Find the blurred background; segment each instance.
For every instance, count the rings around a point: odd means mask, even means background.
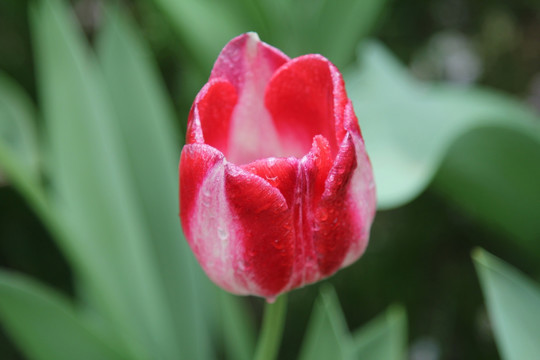
[[[356,263],[326,281],[335,287],[349,329],[356,330],[394,304],[402,305],[407,315],[407,358],[412,360],[501,359],[470,252],[481,246],[534,279],[540,280],[540,55],[540,6],[537,0],[502,1],[444,0],[342,0],[218,1],[158,0],[120,1],[78,0],[61,2],[51,1],[1,0],[0,5],[0,73],[18,85],[32,103],[31,117],[37,133],[36,166],[42,187],[54,189],[55,180],[47,169],[54,168],[54,156],[41,149],[54,148],[54,137],[48,137],[46,124],[59,108],[48,104],[47,68],[55,57],[46,47],[54,45],[52,24],[48,28],[44,3],[55,3],[75,15],[85,47],[96,50],[101,47],[100,35],[108,22],[122,17],[145,45],[144,57],[153,67],[175,127],[176,160],[180,153],[189,107],[205,80],[220,49],[231,38],[244,31],[257,30],[262,40],[283,50],[289,56],[318,52],[332,60],[344,73],[375,169],[379,196],[379,207],[366,254]],[[77,272],[57,237],[29,199],[25,187],[3,172],[0,160],[0,267],[26,275],[74,299],[81,299]],[[297,358],[320,285],[313,285],[290,293],[288,315],[280,359]],[[0,359],[11,360],[26,358],[0,324]],[[257,329],[264,301],[249,297],[240,303]],[[214,341],[217,357],[230,357],[219,340]],[[9,140],[9,123],[0,121],[0,129]],[[121,68],[123,59],[115,59]],[[108,12],[116,13],[110,21]],[[169,193],[176,202],[176,192]],[[69,220],[59,215],[60,222]]]

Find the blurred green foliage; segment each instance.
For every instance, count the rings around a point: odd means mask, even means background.
[[[512,360],[534,358],[538,355],[540,348],[538,341],[538,334],[540,330],[540,314],[538,310],[540,303],[540,286],[525,277],[517,271],[494,256],[478,248],[473,255],[478,273],[480,277],[490,314],[493,322],[494,330],[501,354],[504,359]]]
[[[484,247],[538,280],[540,276],[540,122],[537,112],[540,107],[540,7],[536,1],[408,0],[255,0],[147,0],[110,2],[95,0],[0,1],[0,293],[0,358],[4,359],[99,359],[251,359],[263,300],[237,298],[215,288],[200,271],[183,239],[177,215],[176,170],[188,109],[223,44],[243,31],[257,31],[263,40],[294,56],[317,51],[330,58],[344,73],[375,170],[380,210],[373,227],[370,248],[361,260],[325,282],[319,295],[317,284],[291,293],[281,359],[339,358],[344,359],[531,359],[538,351],[540,304],[538,286],[484,250],[475,251],[474,266],[469,254],[474,247]]]

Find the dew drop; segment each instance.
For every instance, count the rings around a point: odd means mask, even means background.
[[[244,261],[239,261],[238,263],[238,267],[239,271],[244,272],[246,268]]]
[[[322,208],[321,207],[319,215],[319,219],[322,221],[326,221],[328,218],[328,214],[326,209]]]
[[[226,229],[219,227],[218,226],[217,233],[218,231],[218,236],[221,240],[225,240],[227,239],[229,235]]]
[[[279,250],[283,249],[284,245],[283,243],[278,240],[280,239],[275,239],[272,244],[273,245],[275,249]]]

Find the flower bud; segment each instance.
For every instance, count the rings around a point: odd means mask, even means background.
[[[235,38],[225,46],[215,63],[208,82],[197,95],[189,115],[187,137],[180,159],[180,214],[185,236],[203,269],[216,284],[235,294],[251,294],[271,299],[282,293],[325,278],[358,259],[365,250],[376,207],[375,191],[372,169],[353,107],[347,96],[341,74],[334,65],[321,55],[310,54],[290,59],[280,51],[260,41],[255,33],[247,33]]]

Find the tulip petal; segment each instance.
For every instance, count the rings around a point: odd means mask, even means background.
[[[352,208],[348,198],[347,193],[354,170],[357,166],[355,145],[351,135],[347,135],[343,142],[334,164],[327,177],[324,192],[315,212],[313,239],[320,271],[323,276],[328,276],[340,268],[351,244],[357,234],[358,225],[355,220]]]
[[[319,135],[314,137],[311,151],[298,162],[298,172],[296,182],[294,189],[294,203],[291,207],[293,212],[293,219],[295,235],[295,258],[293,275],[288,285],[288,289],[292,289],[319,280],[321,277],[317,262],[313,239],[313,232],[314,210],[322,195],[326,178],[333,162],[328,142],[323,136]]]
[[[227,154],[228,146],[228,137],[223,135],[229,133],[230,127],[230,119],[238,98],[235,88],[228,81],[217,79],[211,81],[204,86],[197,96],[193,109],[191,110],[188,122],[187,143],[205,143],[219,150],[224,154]]]
[[[329,143],[327,139],[320,135],[316,135],[313,139],[312,149],[304,158],[304,167],[307,168],[309,180],[313,187],[312,192],[311,199],[313,206],[316,206],[320,200],[325,188],[325,183],[333,163],[333,160]]]
[[[300,157],[308,152],[314,135],[323,135],[329,142],[333,154],[337,153],[337,144],[341,142],[346,133],[343,126],[343,113],[347,98],[341,76],[335,67],[326,59],[319,55],[306,55],[291,60],[276,72],[268,85],[265,96],[265,103],[273,119],[276,128],[280,136],[282,147],[288,155]]]
[[[223,163],[224,159],[224,155],[212,147],[204,144],[193,144],[184,146],[181,155],[179,168],[180,184],[179,194],[180,202],[180,215],[184,231],[188,240],[192,237],[190,235],[192,225],[193,213],[199,200],[199,194],[203,182],[212,168],[214,168],[219,162]]]
[[[280,293],[290,281],[294,258],[294,247],[292,217],[292,213],[280,191],[258,176],[232,164],[227,164],[225,174],[225,189],[231,212],[240,225],[238,232],[241,239],[238,250],[242,255],[237,264],[238,268],[238,275],[244,277],[248,287],[256,285],[256,288],[250,288],[251,293],[255,293],[267,297],[273,297]]]
[[[236,260],[230,250],[233,246],[228,233],[234,233],[234,224],[226,203],[224,192],[224,156],[219,151],[205,144],[192,144],[185,146],[182,152],[180,162],[180,215],[184,232],[187,240],[197,259],[209,277],[215,282],[229,291],[237,293],[247,293],[243,284],[237,285],[232,264]]]
[[[264,86],[262,91],[274,72],[290,59],[278,49],[260,41],[259,36],[255,33],[245,33],[231,40],[220,53],[215,63],[211,73],[210,80],[219,78],[225,79],[229,82],[241,93],[243,88],[249,80],[250,73],[256,73],[257,79]],[[264,93],[260,93],[262,99]]]
[[[256,161],[242,166],[242,168],[260,177],[268,182],[272,186],[278,189],[285,199],[289,208],[291,208],[294,200],[296,182],[298,170],[298,159],[292,157],[288,158],[269,158]]]
[[[353,135],[354,138],[359,138],[363,145],[363,136],[360,129],[359,122],[355,113],[351,100],[347,99],[347,100],[344,106],[343,117],[342,119],[343,129],[346,135],[347,132]],[[363,153],[365,149],[362,144]],[[343,136],[340,141],[345,137]]]
[[[247,275],[240,269],[243,257],[241,228],[233,217],[225,192],[225,166],[226,162],[223,155],[215,149],[205,144],[193,144],[185,146],[182,152],[180,164],[180,193],[181,215],[183,229],[189,244],[202,267],[210,278],[219,285],[229,291],[238,294],[247,294],[252,292],[249,282],[245,279]]]
[[[238,100],[231,118],[231,129],[227,132],[222,132],[221,136],[228,140],[229,146],[225,154],[229,161],[238,164],[243,164],[271,156],[282,157],[278,135],[270,116],[264,105],[264,92],[273,73],[282,65],[290,59],[278,50],[260,41],[256,33],[248,33],[235,38],[223,49],[218,58],[211,73],[210,80],[220,79],[225,80],[233,86],[238,94]]]
[[[355,237],[352,242],[345,258],[341,266],[348,266],[358,259],[364,252],[368,242],[371,225],[375,216],[376,210],[376,192],[372,166],[365,148],[364,142],[360,134],[351,133],[355,147],[357,166],[353,173],[347,193],[347,203],[350,210],[352,225],[356,227]]]

